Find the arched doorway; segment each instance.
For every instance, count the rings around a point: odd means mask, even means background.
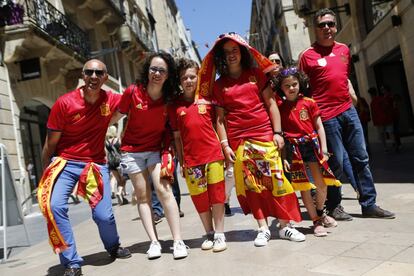
[[[42,174],[41,154],[47,131],[46,125],[50,110],[49,108],[41,102],[36,100],[27,101],[21,110],[20,117],[20,123],[22,144],[25,162],[25,167],[27,171],[29,178],[31,191],[37,188],[38,181],[39,181]]]

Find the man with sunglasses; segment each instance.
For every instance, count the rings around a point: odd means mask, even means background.
[[[325,8],[315,12],[313,23],[316,40],[310,47],[302,52],[299,57],[299,66],[309,77],[311,95],[318,105],[325,130],[328,144],[328,148],[333,155],[329,160],[329,164],[337,179],[341,179],[346,170],[346,156],[349,156],[352,165],[363,217],[388,218],[395,218],[395,214],[376,205],[376,191],[369,165],[369,160],[364,140],[363,130],[356,111],[352,104],[351,94],[352,88],[348,79],[351,61],[349,48],[344,44],[335,41],[336,29],[336,15],[332,10]],[[352,216],[346,213],[341,205],[341,190],[337,187],[329,186],[326,207],[328,214],[338,220],[353,220]]]
[[[77,253],[74,237],[68,215],[68,199],[75,185],[79,182],[78,192],[91,206],[93,218],[98,227],[100,237],[106,250],[112,258],[127,258],[131,256],[129,250],[121,247],[112,208],[111,191],[109,180],[109,171],[106,163],[104,147],[105,135],[111,118],[120,100],[120,95],[100,89],[108,77],[106,65],[98,60],[92,59],[85,63],[82,74],[83,86],[58,98],[51,110],[47,125],[48,132],[42,155],[42,160],[44,172],[39,185],[38,195],[39,205],[46,219],[50,242],[55,253],[59,254],[60,262],[66,268],[64,276],[82,275],[81,266],[83,260]]]

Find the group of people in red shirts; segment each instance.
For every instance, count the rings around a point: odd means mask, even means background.
[[[356,142],[361,128],[353,119],[356,113],[349,94],[349,48],[334,41],[335,14],[326,8],[315,15],[317,42],[301,54],[298,67],[284,68],[277,63],[273,63],[252,47],[239,34],[229,33],[220,35],[200,66],[189,59],[181,59],[176,63],[170,54],[163,52],[152,53],[145,61],[138,81],[127,88],[121,96],[100,89],[108,77],[105,64],[98,60],[91,60],[85,63],[82,74],[85,85],[59,98],[52,109],[47,126],[49,130],[42,158],[45,170],[41,181],[38,195],[40,204],[47,221],[51,244],[66,268],[64,275],[81,275],[82,258],[78,256],[68,216],[67,200],[75,184],[79,182],[79,191],[89,202],[103,242],[108,253],[115,258],[127,258],[131,256],[129,250],[120,246],[111,204],[108,168],[105,164],[104,144],[106,129],[124,116],[128,117],[121,143],[121,168],[129,177],[133,185],[141,220],[151,242],[147,254],[148,260],[161,257],[162,247],[157,235],[152,215],[150,179],[164,210],[173,237],[173,255],[175,259],[188,257],[188,248],[181,237],[179,210],[172,192],[171,183],[174,169],[173,154],[179,159],[180,169],[206,233],[200,249],[221,252],[227,248],[224,230],[224,204],[226,200],[224,169],[233,166],[237,198],[244,213],[252,214],[259,227],[253,244],[258,247],[267,246],[271,236],[267,217],[276,217],[279,223],[278,234],[280,238],[300,243],[307,237],[292,226],[291,221],[301,222],[302,218],[295,190],[300,192],[305,206],[313,222],[314,236],[327,236],[327,228],[337,226],[336,220],[350,220],[340,204],[340,182],[336,179],[337,173],[331,170],[327,160],[339,172],[344,148],[350,148],[341,141],[334,147],[332,138],[344,127],[338,123],[353,124],[354,132],[345,134]],[[358,174],[359,199],[364,215],[370,217],[395,217],[392,213],[375,206],[375,188],[367,175],[367,158],[352,156],[358,151],[364,156],[364,149],[360,142],[349,155]],[[284,147],[293,154],[291,162],[283,161]],[[313,100],[303,95],[308,89],[312,90]],[[315,201],[311,196],[310,189],[316,189]],[[288,170],[291,174],[291,181],[284,175]]]

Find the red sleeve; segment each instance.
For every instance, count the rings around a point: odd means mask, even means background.
[[[136,85],[131,85],[126,89],[122,95],[118,106],[118,110],[120,113],[127,114],[129,111],[132,98],[132,94],[134,90],[135,86]]]
[[[321,116],[321,113],[315,101],[311,99],[309,99],[309,110],[311,117],[315,119],[316,117]]]
[[[258,83],[259,91],[262,91],[267,85],[269,80],[267,76],[260,70],[257,68],[255,68],[254,71],[254,73],[257,78]]]
[[[218,82],[220,81],[216,81],[213,86],[212,101],[213,104],[217,106],[222,107],[224,106],[222,94],[222,85]]]
[[[307,74],[309,73],[307,73],[308,67],[307,69],[306,59],[303,52],[300,54],[298,67],[299,69]]]
[[[111,111],[113,111],[117,110],[122,96],[123,95],[112,92],[109,92],[110,94],[110,101]]]
[[[176,116],[177,105],[175,104],[170,104],[172,105],[168,105],[167,109],[169,124],[173,132],[178,130],[177,121],[177,114]]]
[[[64,114],[66,114],[63,101],[60,97],[55,103],[52,108],[48,119],[47,128],[51,130],[58,131],[63,131],[66,123]]]

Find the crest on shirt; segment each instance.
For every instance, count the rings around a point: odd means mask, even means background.
[[[207,111],[206,106],[205,104],[202,104],[198,105],[198,113],[201,114],[205,114]]]
[[[103,103],[100,107],[101,115],[104,116],[109,116],[111,114],[110,107],[108,103]]]
[[[325,58],[322,58],[317,60],[318,65],[323,67],[327,65],[327,62]]]
[[[182,110],[179,115],[182,116],[186,115],[186,112],[183,110]]]
[[[74,121],[76,121],[80,119],[81,117],[81,116],[78,112],[73,118]]]
[[[306,109],[302,109],[301,111],[300,109],[299,116],[300,120],[304,121],[309,119],[309,114],[307,110]]]
[[[143,108],[142,103],[138,103],[140,104],[136,105],[136,108],[142,110]]]
[[[254,84],[258,82],[257,81],[256,77],[252,75],[253,76],[249,76],[249,82]]]

